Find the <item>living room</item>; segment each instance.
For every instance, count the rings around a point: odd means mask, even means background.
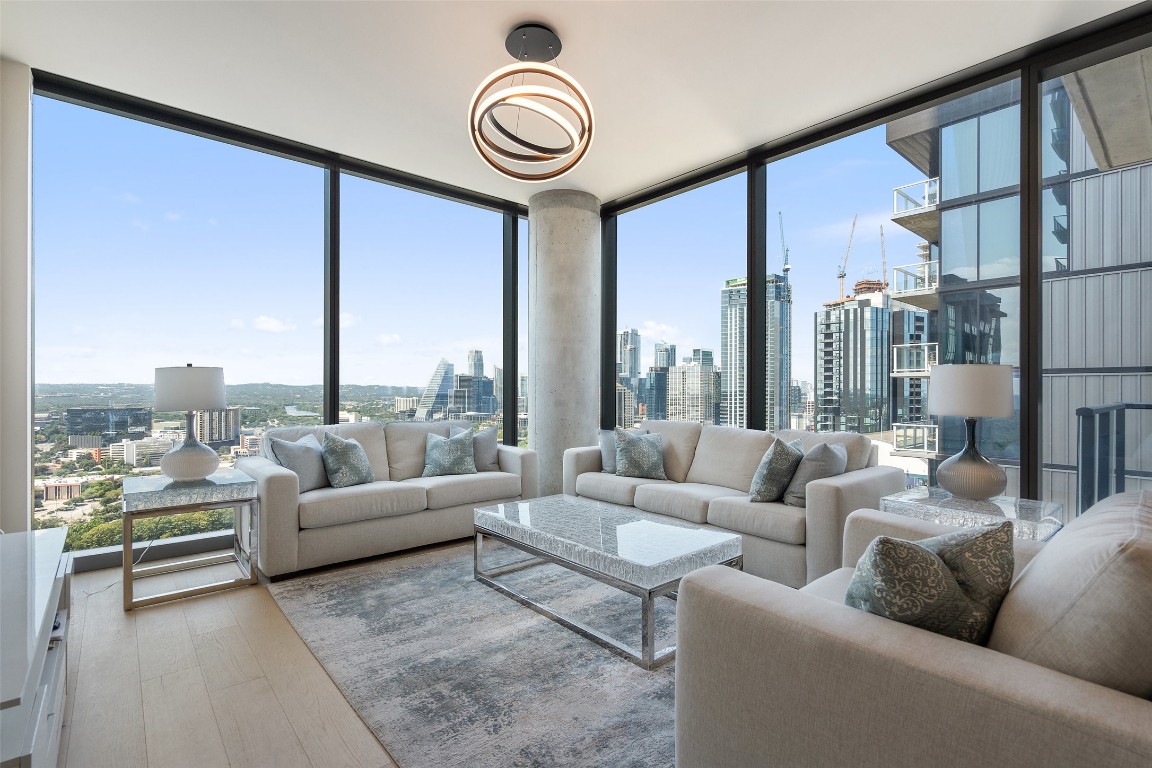
[[[530,682],[506,683],[507,701],[469,688],[490,659],[470,658],[467,679],[379,672],[411,689],[361,686],[329,611],[358,626],[373,623],[340,596],[362,567],[442,586],[446,561],[509,612],[497,657],[537,615],[483,585],[474,507],[569,494],[740,534],[744,573],[797,589],[837,571],[860,533],[891,496],[942,487],[940,464],[971,442],[1004,476],[998,492],[1063,527],[1106,498],[1152,489],[1152,362],[1152,204],[1152,6],[1148,2],[838,3],[29,2],[2,0],[0,376],[0,530],[57,532],[73,574],[60,765],[272,764],[333,765],[548,764],[699,764],[673,748],[680,662],[644,664],[562,627],[564,650],[532,649],[520,662],[553,687],[528,706]],[[248,473],[260,523],[241,583],[260,570],[276,582],[146,604],[159,591],[195,588],[202,573],[232,574],[233,563],[134,581],[131,569],[231,548],[242,532],[230,505],[128,521],[133,486],[170,477],[160,459],[196,434],[224,472]],[[821,478],[796,516],[748,521],[742,501],[712,515],[720,487],[753,497],[748,484],[772,440],[810,452],[823,432],[861,438],[842,486]],[[362,443],[376,480],[410,487],[389,501],[355,501],[391,516],[369,522],[336,501],[307,510],[307,493],[336,495],[320,464],[318,490],[285,490],[272,440],[298,441],[321,428]],[[604,474],[610,453],[590,450],[602,430],[647,428],[663,438],[665,491]],[[472,431],[478,477],[434,503],[439,481],[424,477],[427,429],[453,439]],[[957,410],[966,390],[992,399],[991,387],[961,383],[948,403],[930,395],[933,368],[1002,369],[999,411]],[[422,643],[437,609],[482,626],[487,604],[464,598],[445,605],[405,604],[428,622],[420,632],[376,627],[389,644],[414,642],[410,666],[443,655]],[[219,402],[162,405],[161,368],[220,369]],[[561,73],[542,102],[532,73],[507,81],[512,95],[483,90],[514,59]],[[656,598],[652,632],[670,642],[685,604]],[[524,179],[534,164],[507,159],[515,148],[549,155],[542,182]],[[573,709],[587,716],[568,728],[528,723]],[[549,662],[572,653],[583,660],[560,674]],[[820,509],[833,524],[795,529]],[[558,580],[553,600],[580,603]],[[720,442],[718,428],[756,434]]]

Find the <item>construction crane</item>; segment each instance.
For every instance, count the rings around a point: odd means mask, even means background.
[[[886,257],[884,235],[883,225],[880,225],[880,244],[881,264],[882,276],[881,274],[882,292],[886,294],[888,291],[889,283],[887,278]]]
[[[841,300],[845,298],[844,282],[846,275],[846,267],[850,252],[853,237],[858,215],[857,213],[853,218],[846,252],[842,261],[838,269],[838,273],[840,296]]]
[[[782,212],[778,211],[781,247],[783,256],[783,270],[785,278],[786,278],[791,268],[789,262],[789,251],[785,244]]]

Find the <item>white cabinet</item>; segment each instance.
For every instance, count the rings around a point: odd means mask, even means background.
[[[58,755],[66,687],[67,652],[71,558],[63,554],[66,529],[58,528],[31,532],[0,535],[0,768],[55,768]]]

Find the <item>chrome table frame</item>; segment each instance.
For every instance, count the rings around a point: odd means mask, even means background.
[[[476,524],[474,554],[474,579],[484,584],[647,670],[652,670],[675,657],[675,644],[655,650],[655,598],[663,596],[675,600],[680,578],[646,589],[621,580],[528,544],[515,540]],[[575,619],[563,615],[496,580],[499,576],[547,563],[555,564],[641,598],[641,648],[638,652],[632,647]],[[482,569],[483,539],[486,536],[532,555],[531,559],[488,570]],[[742,569],[743,559],[741,554],[717,564]]]

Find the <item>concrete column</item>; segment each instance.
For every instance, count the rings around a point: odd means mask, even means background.
[[[541,496],[562,492],[562,455],[567,448],[593,445],[599,424],[601,245],[600,202],[594,196],[580,191],[554,190],[534,194],[529,200],[529,361],[528,386],[529,446],[539,454]]]
[[[32,333],[31,200],[31,112],[32,78],[29,67],[18,62],[0,61],[0,528],[7,532],[29,530],[31,521],[32,435]]]

